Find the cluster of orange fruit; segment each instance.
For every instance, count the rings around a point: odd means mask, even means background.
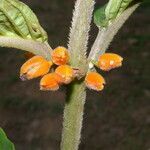
[[[34,56],[23,64],[20,71],[20,76],[22,80],[28,80],[42,76],[43,76],[40,82],[40,89],[43,90],[50,90],[54,91],[59,89],[60,85],[64,84],[68,84],[72,82],[77,76],[76,73],[76,69],[72,68],[69,64],[69,54],[68,50],[64,47],[59,46],[52,51],[51,56],[51,61],[47,61],[47,60],[40,56]],[[99,56],[97,63],[96,61],[96,66],[100,68],[101,70],[108,71],[114,68],[121,67],[123,58],[120,56],[116,54],[110,53],[106,53],[104,54]],[[104,88],[105,80],[101,75],[96,72],[89,71],[86,75],[85,79],[85,83],[88,88],[93,90],[100,91]],[[52,70],[51,72],[49,71]]]

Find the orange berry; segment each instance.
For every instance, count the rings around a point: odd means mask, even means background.
[[[64,47],[59,46],[59,47],[56,48],[52,51],[51,56],[54,64],[59,65],[64,65],[68,63],[69,59],[69,55],[68,50]]]
[[[40,90],[48,90],[55,91],[59,89],[59,84],[56,79],[56,74],[54,73],[50,73],[46,75],[43,75],[45,76],[41,79],[40,84]]]
[[[48,73],[50,68],[51,68],[52,64],[53,64],[52,61],[48,61],[43,58],[44,57],[38,56],[34,56],[23,64],[20,70],[20,76],[22,80],[37,78],[37,77],[42,76]]]
[[[87,74],[85,79],[85,83],[88,88],[91,89],[98,91],[99,91],[103,90],[105,82],[105,79],[99,74],[95,72],[90,72],[88,73]]]
[[[112,69],[117,68],[121,66],[122,66],[122,64],[123,58],[120,56],[116,54],[112,53],[106,53],[101,55],[100,54],[98,61],[98,66],[101,70],[108,71]]]
[[[56,80],[59,85],[63,84],[63,82],[62,77],[57,74],[54,72],[53,72],[55,80]]]
[[[55,72],[60,78],[62,83],[68,84],[73,80],[74,76],[74,72],[72,68],[70,66],[66,65],[62,65],[58,67],[57,67],[55,71]]]

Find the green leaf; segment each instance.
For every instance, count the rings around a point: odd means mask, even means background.
[[[107,5],[104,5],[104,6],[98,9],[94,12],[94,23],[99,27],[106,27],[108,25],[108,21],[106,19],[105,13],[105,9]]]
[[[5,133],[1,127],[0,130],[0,150],[15,150],[14,144],[8,139]]]
[[[113,20],[114,19],[124,11],[127,7],[133,0],[109,0],[108,4],[105,10],[106,19],[109,20]]]
[[[18,0],[0,0],[0,36],[13,37],[20,37],[24,39],[31,39],[37,41],[43,42],[47,41],[47,35],[46,33],[39,23],[39,22],[36,16],[30,8],[26,5]]]
[[[107,27],[109,24],[109,22],[112,22],[115,18],[123,13],[123,12],[129,5],[133,0],[109,0],[109,2],[102,7],[101,7],[95,11],[94,16],[94,23],[99,27]],[[135,1],[136,3],[136,0]]]

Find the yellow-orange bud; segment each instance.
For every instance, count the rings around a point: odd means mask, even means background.
[[[68,50],[64,47],[58,46],[60,47],[55,48],[52,52],[51,55],[53,63],[57,65],[64,65],[68,63],[69,59],[69,55]]]
[[[55,72],[60,78],[62,83],[68,84],[73,80],[74,76],[74,72],[72,68],[70,66],[66,65],[62,65],[58,67],[57,67],[55,71]]]
[[[20,70],[20,76],[22,80],[37,78],[37,77],[42,76],[48,73],[50,68],[51,68],[52,64],[53,64],[52,61],[48,61],[43,58],[44,57],[38,56],[34,56],[23,64]]]
[[[112,53],[106,53],[101,55],[100,54],[98,61],[98,66],[101,70],[108,71],[115,68],[122,66],[122,64],[123,58],[120,56],[116,54]]]
[[[99,74],[95,72],[90,72],[88,73],[87,74],[85,79],[85,83],[88,88],[91,89],[98,91],[99,91],[103,90],[105,82],[105,79]]]
[[[46,75],[43,75],[45,76],[41,79],[40,84],[40,90],[48,90],[55,91],[59,89],[59,83],[57,82],[57,78],[55,73],[50,73]]]

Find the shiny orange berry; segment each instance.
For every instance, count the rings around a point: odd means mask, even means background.
[[[40,84],[40,90],[46,90],[44,91],[48,90],[55,91],[59,89],[59,84],[56,79],[57,78],[55,73],[50,73],[46,75],[43,75],[45,76],[41,79]]]
[[[58,46],[60,47],[55,48],[52,52],[51,55],[53,63],[57,65],[64,65],[68,63],[69,59],[69,55],[68,50],[64,47]]]
[[[122,64],[123,58],[120,56],[116,54],[112,53],[106,53],[101,55],[100,54],[98,61],[98,66],[101,70],[108,71],[112,69],[117,68],[121,66],[122,66]]]
[[[91,89],[98,91],[99,91],[103,90],[105,82],[105,79],[99,74],[95,72],[90,72],[88,73],[87,74],[85,79],[85,83],[88,88]]]
[[[60,78],[62,83],[67,84],[69,84],[74,78],[74,72],[72,68],[68,65],[62,65],[58,67],[57,67],[55,71],[55,72]]]
[[[48,61],[43,58],[44,57],[38,56],[34,56],[23,64],[20,70],[20,76],[22,80],[37,78],[37,77],[42,76],[48,73],[50,68],[51,68],[52,64],[53,64],[52,61]]]

